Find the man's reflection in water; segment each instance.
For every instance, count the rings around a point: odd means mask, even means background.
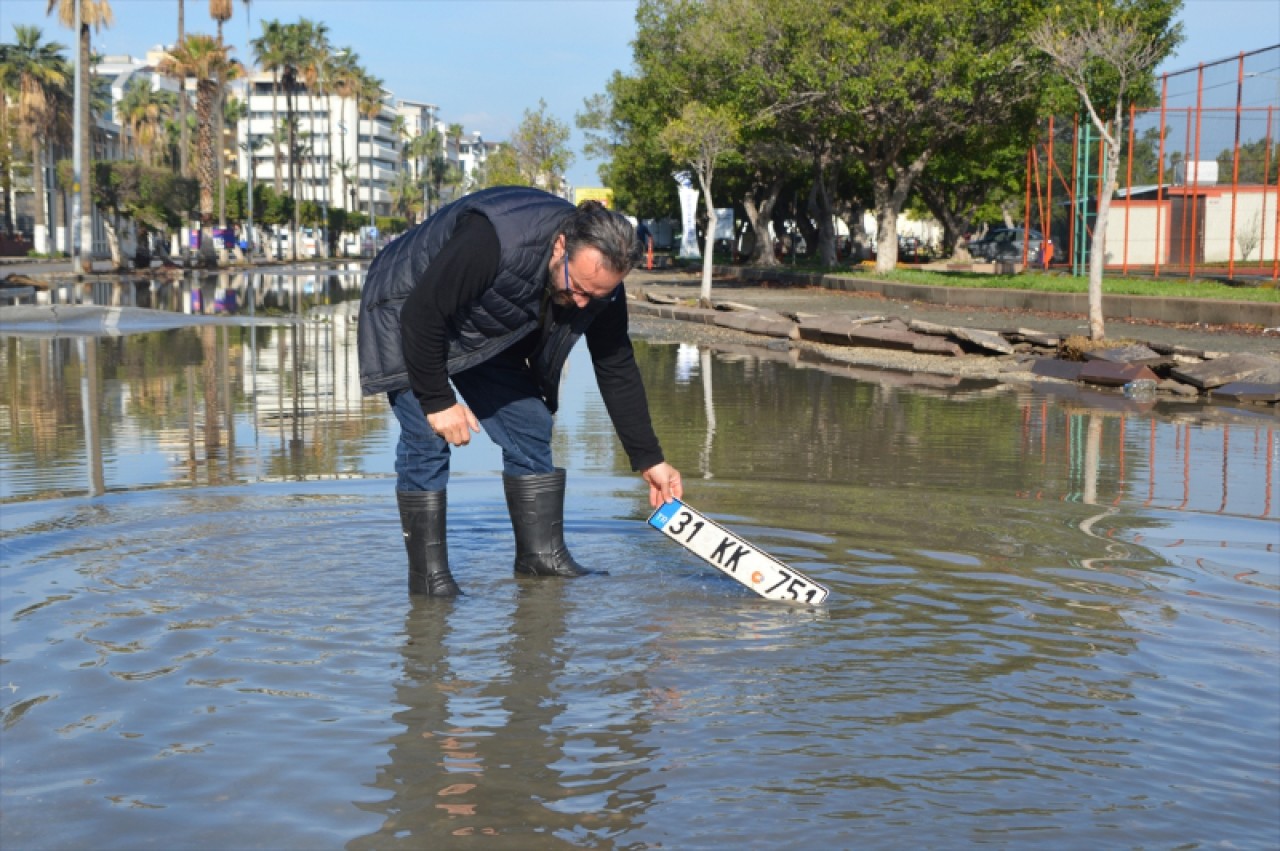
[[[566,674],[566,663],[578,649],[564,642],[568,585],[556,581],[520,579],[510,623],[475,624],[477,601],[415,598],[407,615],[403,678],[396,688],[396,701],[403,708],[392,717],[405,728],[390,739],[389,763],[380,769],[374,785],[392,793],[383,801],[355,805],[386,816],[379,832],[350,841],[348,849],[452,847],[477,843],[489,848],[611,847],[616,839],[643,821],[638,818],[652,804],[654,789],[644,782],[653,748],[640,745],[654,698],[632,673],[610,669],[607,647]],[[589,729],[573,729],[573,718],[582,718]]]

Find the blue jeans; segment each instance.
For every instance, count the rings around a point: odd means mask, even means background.
[[[523,362],[501,355],[450,377],[454,387],[478,419],[485,434],[501,448],[505,475],[516,476],[550,473],[554,471],[551,449],[552,416],[541,396],[534,376]],[[451,446],[432,431],[413,392],[407,389],[388,393],[388,398],[401,429],[396,451],[397,491],[441,491],[447,487]]]

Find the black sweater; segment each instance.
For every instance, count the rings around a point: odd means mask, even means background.
[[[447,367],[449,320],[492,285],[499,269],[500,243],[491,222],[480,214],[463,216],[447,243],[436,255],[404,303],[401,313],[402,346],[411,386],[425,414],[433,414],[453,406],[457,400],[448,380]],[[641,471],[665,460],[649,417],[647,401],[629,337],[626,298],[618,297],[593,320],[585,335],[602,397],[634,471]],[[536,349],[540,332],[536,329],[501,355],[527,359]]]

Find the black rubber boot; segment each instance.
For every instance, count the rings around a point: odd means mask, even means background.
[[[441,597],[459,596],[461,592],[449,570],[446,531],[447,495],[445,491],[396,491],[409,565],[409,593]]]
[[[551,473],[520,476],[504,476],[504,488],[516,541],[515,573],[535,576],[575,577],[600,572],[585,569],[575,561],[566,548],[563,537],[563,514],[566,474],[562,468]]]

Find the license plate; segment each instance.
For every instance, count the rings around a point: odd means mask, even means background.
[[[674,500],[658,508],[647,520],[650,525],[727,575],[767,599],[812,604],[823,603],[830,591],[794,568],[761,551],[679,500]]]

